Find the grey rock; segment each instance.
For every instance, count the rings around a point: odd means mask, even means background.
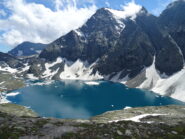
[[[132,132],[131,131],[127,129],[125,132],[126,137],[127,136],[131,136],[132,134]]]
[[[117,134],[121,136],[124,134],[119,130],[117,130]]]

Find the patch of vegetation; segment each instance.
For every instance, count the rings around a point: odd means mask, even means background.
[[[1,82],[0,87],[0,92],[2,92],[14,90],[24,87],[25,85],[23,80],[15,78],[12,74],[5,72],[0,72],[0,84]]]

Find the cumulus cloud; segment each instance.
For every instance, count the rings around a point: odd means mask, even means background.
[[[33,3],[29,3],[24,0],[6,0],[3,5],[9,10],[11,14],[5,19],[0,18],[0,31],[3,32],[0,36],[0,43],[3,43],[7,45],[14,46],[24,41],[39,42],[44,43],[48,43],[69,32],[70,30],[75,29],[83,25],[87,21],[90,16],[95,13],[96,9],[96,5],[92,4],[92,0],[89,2],[89,6],[85,7],[78,8],[77,4],[77,0],[55,0],[53,1],[55,5],[55,9],[48,8],[41,4]],[[1,14],[5,14],[2,12],[0,12]]]
[[[125,13],[125,16],[128,16],[126,17],[136,15],[136,13],[137,13],[141,10],[142,6],[136,4],[134,0],[131,0],[133,1],[129,2],[122,6],[123,9]]]
[[[121,6],[123,10],[121,11],[122,10],[117,10],[109,9],[109,11],[110,11],[118,18],[123,18],[132,17],[130,18],[134,20],[135,19],[137,14],[142,8],[142,6],[136,4],[135,1],[132,1],[127,3],[126,4]]]

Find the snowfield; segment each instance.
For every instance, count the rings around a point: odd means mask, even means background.
[[[11,73],[16,73],[17,71],[17,69],[14,69],[8,66],[8,65],[5,67],[1,67],[0,65],[0,71],[3,71]]]
[[[156,69],[154,63],[150,66],[151,67],[146,68],[146,78],[147,78],[138,88],[144,89],[148,89],[157,93],[161,95],[166,95],[171,97],[185,102],[185,67],[180,71],[176,73],[169,77],[163,74],[164,75],[160,75],[158,71]]]
[[[94,80],[103,79],[103,77],[97,72],[94,74],[92,74],[93,70],[93,65],[96,63],[94,63],[90,65],[89,66],[88,62],[84,62],[80,60],[77,60],[77,61],[71,64],[72,65],[65,64],[64,69],[64,71],[60,74],[60,78],[64,80],[68,79],[73,80]]]

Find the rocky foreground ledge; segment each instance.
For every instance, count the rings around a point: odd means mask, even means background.
[[[18,139],[16,138],[24,139],[124,139],[138,139],[136,138],[142,139],[146,138],[155,139],[185,139],[185,106],[173,106],[150,107],[132,108],[123,110],[108,112],[104,114],[94,117],[89,120],[68,120],[49,118],[42,118],[37,116],[37,114],[28,109],[24,107],[13,104],[2,104],[0,107],[0,139]]]

